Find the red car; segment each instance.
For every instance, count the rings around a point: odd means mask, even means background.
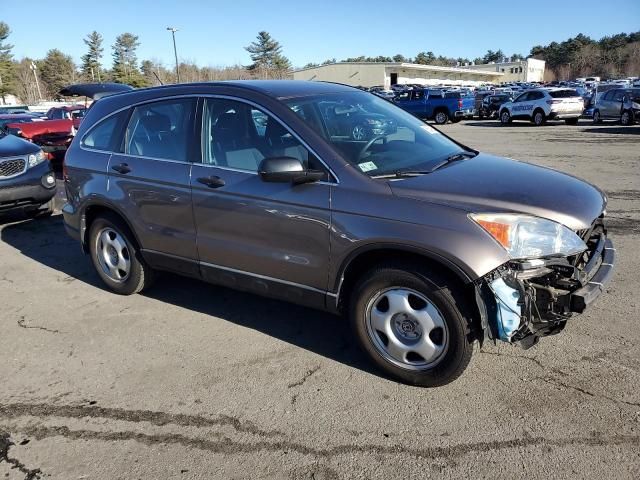
[[[53,107],[46,114],[47,119],[42,121],[26,123],[8,123],[5,128],[7,132],[23,138],[40,146],[54,166],[60,167],[64,159],[64,155],[89,107],[85,105],[73,105],[71,106]],[[94,99],[110,94],[130,90],[131,86],[119,84],[79,84],[69,86],[59,92],[61,96],[82,96]]]

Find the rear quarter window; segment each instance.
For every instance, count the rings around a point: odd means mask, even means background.
[[[128,110],[126,110],[110,116],[100,121],[94,125],[82,139],[81,145],[86,148],[107,151],[118,151],[118,147],[121,143],[121,135],[123,127],[128,115]]]

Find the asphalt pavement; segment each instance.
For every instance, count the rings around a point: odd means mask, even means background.
[[[60,214],[39,220],[5,219],[0,231],[0,478],[17,479],[294,479],[549,478],[640,479],[640,203],[640,127],[553,124],[536,128],[525,122],[502,128],[497,122],[468,121],[442,127],[445,132],[473,148],[554,168],[584,178],[607,192],[610,233],[618,252],[617,272],[605,295],[585,314],[572,320],[562,334],[545,339],[527,352],[513,346],[484,344],[461,379],[443,388],[423,389],[395,383],[376,372],[356,347],[342,318],[165,274],[152,289],[141,295],[122,297],[106,292],[78,244],[65,235]]]

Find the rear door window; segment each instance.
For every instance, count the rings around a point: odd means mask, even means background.
[[[423,99],[425,95],[423,90],[413,90],[411,93],[411,100],[415,101],[419,101]]]
[[[194,128],[195,100],[188,98],[154,102],[135,107],[128,125],[126,133],[125,154],[161,159],[167,159],[179,161],[187,161],[190,141],[193,137]]]

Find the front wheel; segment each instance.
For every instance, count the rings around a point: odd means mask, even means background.
[[[460,376],[469,363],[473,352],[473,338],[471,332],[471,319],[466,301],[457,289],[433,272],[422,271],[408,265],[388,265],[379,267],[365,274],[354,288],[350,304],[350,320],[360,345],[374,363],[393,378],[406,383],[428,387],[434,387],[448,384]]]
[[[500,120],[502,125],[506,125],[510,124],[512,120],[511,117],[511,116],[508,110],[503,110],[500,115]]]
[[[633,122],[633,120],[630,112],[629,111],[625,111],[621,113],[620,121],[621,125],[626,126],[630,126]]]
[[[144,261],[129,229],[120,219],[111,215],[105,215],[95,219],[92,223],[89,232],[89,241],[90,255],[95,268],[102,281],[114,292],[123,295],[129,295],[137,293],[150,285],[154,278],[154,272]]]
[[[599,111],[597,110],[595,110],[593,114],[593,116],[592,120],[593,124],[600,124],[602,120],[601,121],[601,116]]]

